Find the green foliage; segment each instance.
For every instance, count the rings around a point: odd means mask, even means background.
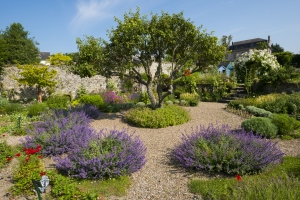
[[[189,102],[183,99],[182,101],[181,99],[179,104],[182,106],[189,106]]]
[[[70,100],[68,96],[62,95],[51,95],[47,100],[46,102],[49,108],[52,109],[63,108],[67,108],[67,107],[70,102]]]
[[[275,167],[273,170],[256,175],[248,176],[242,176],[242,180],[238,181],[234,178],[215,178],[207,180],[194,179],[189,182],[189,188],[192,193],[201,194],[203,199],[229,199],[236,200],[245,199],[249,200],[256,199],[290,199],[294,200],[299,199],[300,191],[299,192],[300,183],[299,179],[300,171],[300,159],[292,157],[285,157],[283,163]]]
[[[57,53],[52,55],[46,60],[52,65],[61,66],[65,66],[65,65],[67,66],[71,64],[72,58],[68,56],[61,53]]]
[[[148,94],[144,92],[141,93],[140,101],[146,103],[144,104],[149,104],[150,102],[150,100]]]
[[[280,52],[276,53],[273,53],[273,54],[277,59],[278,63],[283,66],[289,66],[291,63],[293,55],[291,52]]]
[[[251,114],[252,114],[258,117],[268,117],[270,118],[272,114],[270,111],[267,111],[263,109],[255,107],[256,106],[248,106],[244,109]]]
[[[88,36],[86,34],[84,39],[76,38],[76,42],[79,53],[77,62],[73,69],[72,68],[73,73],[80,75],[82,77],[90,77],[96,75],[97,71],[97,67],[99,67],[99,63],[101,62],[102,58],[102,50],[101,43],[100,39],[95,38],[92,36]]]
[[[82,96],[88,94],[88,93],[85,86],[83,85],[82,85],[77,89],[76,94],[76,98],[80,98]]]
[[[131,124],[132,124],[138,127],[149,128],[161,128],[182,124],[190,120],[190,117],[188,112],[183,108],[176,106],[168,106],[154,110],[151,109],[146,107],[142,108],[139,107],[129,110],[125,115],[126,120]]]
[[[38,45],[38,42],[34,41],[34,38],[29,38],[29,32],[24,30],[23,26],[19,23],[13,23],[3,31],[0,32],[0,65],[4,63],[7,64],[12,64],[16,63],[23,64],[35,64],[39,62],[38,55],[39,57],[39,50],[36,45]]]
[[[137,104],[136,102],[136,107],[145,107],[147,105],[143,102],[138,102]]]
[[[272,122],[269,118],[259,117],[253,117],[242,122],[241,127],[245,129],[247,132],[251,131],[256,134],[259,135],[261,135],[268,138],[272,138],[276,137],[278,130],[277,128]]]
[[[181,94],[180,95],[180,100],[184,100],[190,103],[188,104],[191,106],[197,106],[199,104],[200,98],[198,94],[196,93],[183,93]]]
[[[0,136],[0,171],[7,162],[8,164],[7,158],[13,156],[13,148],[7,144],[6,140],[5,139],[6,135],[5,134],[1,135]]]
[[[106,197],[107,196],[118,196],[120,197],[126,195],[126,189],[129,188],[131,182],[128,176],[116,178],[105,180],[82,180],[72,179],[68,177],[58,174],[54,171],[47,171],[47,175],[48,175],[51,181],[50,183],[51,187],[51,196],[59,200],[68,199],[80,199],[93,200]]]
[[[225,57],[226,47],[219,44],[218,38],[205,31],[201,31],[201,27],[197,28],[189,19],[185,19],[182,12],[177,14],[169,14],[162,11],[161,15],[151,13],[150,19],[145,15],[141,15],[138,7],[136,12],[124,13],[124,20],[115,18],[117,27],[108,32],[109,41],[102,41],[105,47],[103,50],[103,63],[101,68],[99,68],[101,74],[108,77],[112,75],[117,75],[121,77],[127,77],[134,80],[134,82],[141,84],[151,89],[155,84],[159,99],[157,98],[148,90],[148,94],[151,101],[152,108],[157,108],[162,106],[163,99],[171,93],[169,92],[162,95],[164,89],[170,88],[172,81],[184,76],[185,71],[189,69],[193,73],[212,65],[219,63]],[[162,64],[166,61],[170,62],[173,66],[169,77],[163,76]],[[156,72],[152,77],[150,67],[154,61],[158,63]],[[146,73],[145,77],[142,73]],[[128,70],[131,73],[127,74]],[[131,57],[135,55],[134,59]]]
[[[277,53],[284,52],[284,48],[280,46],[280,45],[276,43],[274,46],[272,43],[271,47],[272,53]]]
[[[35,194],[33,190],[34,188],[33,183],[32,185],[32,180],[40,180],[40,173],[43,172],[43,165],[41,160],[35,155],[31,155],[29,160],[27,162],[25,157],[23,156],[20,157],[19,162],[20,163],[18,168],[14,171],[13,176],[14,185],[10,188],[10,190],[14,196],[24,195],[31,195]]]
[[[173,102],[169,100],[164,103],[167,105],[173,105]]]
[[[16,113],[21,112],[25,110],[25,108],[22,104],[18,103],[8,103],[5,107],[5,113],[10,115]]]
[[[300,127],[300,121],[298,121],[294,118],[293,118],[286,114],[273,114],[271,118],[273,124],[275,124],[278,129],[278,134],[281,135],[288,135],[292,136],[295,134],[295,130],[299,129]]]
[[[99,109],[102,109],[104,104],[103,98],[99,95],[95,94],[93,95],[85,95],[81,96],[80,101],[80,102],[85,104],[89,104],[93,105]]]
[[[103,110],[104,112],[113,113],[119,112],[121,111],[128,110],[136,106],[140,106],[140,104],[136,105],[133,103],[121,103],[119,104],[112,104],[106,105],[104,109]],[[142,101],[141,103],[143,103]]]

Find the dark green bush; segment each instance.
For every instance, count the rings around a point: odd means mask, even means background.
[[[300,128],[300,121],[298,121],[294,118],[288,116],[290,115],[284,114],[273,114],[271,118],[272,119],[272,123],[275,124],[278,129],[278,134],[281,135],[292,135],[294,134],[295,130]]]
[[[162,128],[170,126],[182,124],[190,120],[190,118],[189,114],[185,109],[178,106],[172,105],[164,107],[153,110],[150,108],[145,107],[141,108],[141,107],[134,108],[128,111],[125,115],[126,120],[131,124],[132,124],[138,127],[151,128]]]
[[[47,100],[46,102],[48,106],[50,109],[65,108],[69,105],[68,104],[70,101],[69,97],[64,95],[51,95]]]
[[[104,107],[103,111],[105,112],[112,113],[119,112],[123,110],[128,110],[136,106],[135,105],[134,103],[122,103],[120,104],[108,104],[105,106]]]
[[[249,113],[259,117],[271,117],[272,113],[269,111],[263,110],[265,109],[258,108],[254,106],[247,106],[246,109],[247,113],[248,111]]]
[[[91,104],[95,106],[99,109],[102,109],[104,105],[104,103],[103,98],[99,95],[96,94],[92,95],[85,95],[81,96],[80,101],[82,103],[87,104]]]
[[[5,108],[5,113],[10,115],[11,114],[23,111],[24,109],[25,111],[25,107],[21,104],[17,103],[10,103],[6,105]]]
[[[46,103],[37,103],[30,105],[27,110],[28,110],[28,114],[26,115],[31,116],[37,116],[39,115],[47,109],[48,107]]]
[[[277,128],[272,122],[271,119],[262,117],[253,117],[242,122],[241,127],[245,129],[247,132],[251,131],[256,134],[264,136],[268,138],[272,138],[276,137],[278,129]]]

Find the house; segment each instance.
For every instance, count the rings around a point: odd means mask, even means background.
[[[39,52],[39,56],[41,59],[41,61],[44,61],[50,56],[50,52]]]
[[[258,47],[258,43],[262,42],[266,42],[268,46],[268,50],[269,50],[271,54],[271,43],[270,36],[268,36],[268,39],[257,38],[246,40],[236,42],[232,42],[232,44],[233,45],[229,46],[229,50],[231,50],[231,54],[228,54],[226,58],[227,60],[231,62],[235,60],[237,57],[243,53],[247,52],[251,49],[257,48]]]

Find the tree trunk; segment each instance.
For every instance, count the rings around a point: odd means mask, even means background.
[[[147,91],[152,107],[152,109],[156,109],[157,107],[157,101],[154,94],[153,93],[152,89],[153,83],[151,82],[146,85],[147,89]]]
[[[42,100],[42,91],[40,87],[38,87],[38,102],[40,102],[41,104]]]

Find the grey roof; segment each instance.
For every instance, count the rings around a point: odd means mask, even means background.
[[[40,52],[39,55],[40,53],[40,57],[42,61],[46,60],[50,55],[50,52]]]
[[[258,42],[267,41],[266,39],[258,38],[253,38],[255,39],[246,40],[235,42],[234,41],[232,45],[237,45],[250,43],[254,42]]]

